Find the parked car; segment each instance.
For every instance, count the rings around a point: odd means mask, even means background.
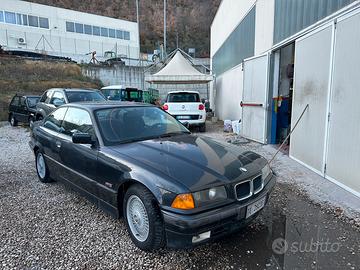
[[[206,131],[206,116],[205,105],[200,101],[200,97],[199,92],[193,91],[173,91],[168,93],[165,104],[163,105],[163,109],[169,113],[182,123],[186,123],[192,126],[198,126],[201,133]]]
[[[41,120],[54,110],[56,108],[64,104],[76,102],[104,101],[106,99],[99,90],[87,89],[68,89],[54,88],[45,91],[37,105],[36,116],[36,121]]]
[[[143,91],[136,88],[131,87],[127,87],[123,85],[111,85],[101,88],[102,95],[103,94],[108,100],[115,101],[129,101],[142,102],[143,100]]]
[[[35,120],[36,106],[40,98],[40,96],[25,95],[20,95],[16,94],[12,99],[9,106],[8,120],[12,126],[16,126],[19,122],[28,123],[30,124]]]
[[[113,102],[109,103],[72,103],[64,105],[54,111],[41,122],[35,122],[32,128],[30,146],[35,155],[37,175],[41,182],[46,183],[55,180],[63,181],[84,195],[102,209],[116,217],[123,216],[131,238],[137,247],[144,250],[152,250],[165,246],[178,248],[192,246],[215,239],[245,226],[254,219],[268,201],[269,195],[275,184],[275,178],[266,160],[257,154],[234,145],[219,142],[209,138],[192,135],[183,125],[161,109],[151,105],[126,102]]]

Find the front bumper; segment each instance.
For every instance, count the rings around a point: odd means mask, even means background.
[[[165,224],[165,228],[167,240],[167,246],[171,248],[183,248],[190,247],[213,240],[238,230],[252,222],[262,210],[258,212],[246,219],[246,212],[247,206],[265,197],[266,199],[265,206],[268,200],[276,181],[274,174],[262,191],[244,202],[236,202],[213,210],[198,214],[190,215],[183,215],[174,213],[164,210],[162,212]],[[210,237],[202,241],[193,244],[193,237],[209,231],[210,231]]]

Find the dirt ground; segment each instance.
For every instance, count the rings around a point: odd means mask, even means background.
[[[300,169],[281,156],[274,164],[279,180],[267,206],[259,216],[251,225],[239,232],[218,241],[187,250],[173,250],[165,249],[151,253],[146,253],[136,248],[131,242],[122,219],[116,220],[110,217],[76,193],[70,190],[61,183],[44,184],[39,182],[36,175],[33,155],[28,147],[29,129],[22,127],[11,127],[6,123],[0,130],[0,269],[7,269],[359,269],[360,265],[359,229],[356,213],[350,206],[348,211],[323,202],[318,198],[326,199],[315,192],[311,192],[299,184],[294,184],[285,168]],[[256,149],[269,159],[273,150],[269,149],[222,132],[220,125],[208,125],[208,131],[205,135],[239,144],[249,149]]]

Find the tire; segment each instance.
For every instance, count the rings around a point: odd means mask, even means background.
[[[199,126],[199,131],[202,132],[206,132],[206,124],[205,123]]]
[[[13,114],[11,114],[10,119],[10,125],[13,126],[17,126],[18,124],[18,122]]]
[[[29,125],[31,128],[35,120],[33,116],[30,116],[28,120]]]
[[[43,120],[43,116],[42,115],[38,115],[36,119],[38,121],[39,121]]]
[[[149,190],[140,184],[133,184],[127,191],[124,197],[123,204],[123,210],[126,226],[132,240],[137,247],[145,251],[149,251],[158,249],[164,246],[165,240],[165,231],[162,216],[158,204],[155,198]],[[140,230],[136,228],[140,222]],[[144,225],[146,222],[146,216],[148,226]],[[131,206],[135,210],[131,211]],[[140,231],[140,235],[135,233]],[[142,211],[135,211],[140,209]]]
[[[53,182],[49,175],[50,175],[49,170],[42,152],[39,149],[35,154],[35,162],[36,170],[39,180],[43,183],[48,183]]]

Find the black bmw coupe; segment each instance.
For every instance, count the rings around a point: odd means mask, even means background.
[[[192,135],[188,129],[166,112],[154,106],[134,103],[94,103],[63,104],[40,122],[36,122],[32,127],[30,146],[35,155],[36,169],[40,181],[45,183],[58,180],[68,184],[102,209],[117,218],[124,217],[128,231],[135,245],[144,250],[151,250],[163,247],[187,247],[206,242],[237,230],[253,220],[268,201],[269,195],[275,183],[275,178],[266,160],[256,153],[203,136]]]

